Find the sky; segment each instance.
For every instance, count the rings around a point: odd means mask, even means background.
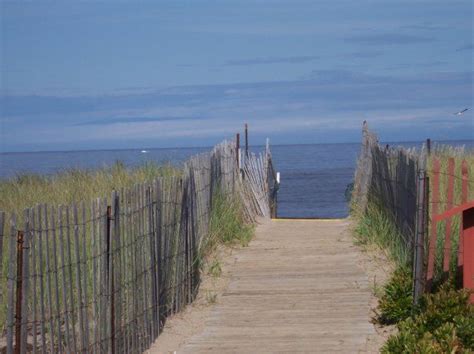
[[[360,142],[362,121],[367,120],[383,141],[402,141],[474,139],[473,74],[473,1],[439,0],[279,1],[118,1],[0,1],[0,152],[194,146],[209,146],[242,130],[244,123],[248,123],[251,144],[262,144],[267,136],[274,144]],[[452,114],[465,108],[471,108],[460,117]]]

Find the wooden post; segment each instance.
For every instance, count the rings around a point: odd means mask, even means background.
[[[237,133],[236,136],[236,158],[238,165],[239,170],[241,166],[240,159],[240,133]]]
[[[16,294],[16,304],[15,317],[16,321],[15,328],[15,354],[21,354],[21,333],[22,311],[22,292],[23,286],[22,282],[23,274],[23,249],[24,235],[23,231],[18,230],[17,235],[17,271]]]
[[[111,334],[110,338],[111,342],[111,353],[114,354],[115,352],[115,320],[114,297],[114,288],[113,265],[113,261],[111,261],[111,229],[112,213],[112,209],[110,205],[107,208],[107,228],[106,232],[107,250],[107,284],[110,284],[109,290],[110,296],[110,318]]]
[[[463,230],[462,228],[463,238],[464,259],[463,274],[463,287],[474,291],[474,208],[470,208],[463,211],[462,220]],[[469,301],[472,305],[474,302],[474,292],[471,292]]]
[[[461,198],[461,203],[464,203],[463,204],[467,202],[468,194],[468,170],[467,161],[463,159],[461,167],[462,173],[462,185],[461,189],[462,193]],[[462,267],[463,265],[463,258],[464,254],[463,249],[464,249],[463,242],[464,244],[463,237],[463,233],[461,229],[459,242],[458,257],[458,267]]]
[[[245,123],[245,155],[247,159],[249,155],[248,132],[248,125],[249,124]]]
[[[452,218],[447,218],[446,223],[444,248],[443,263],[443,272],[449,272],[450,265],[451,247],[451,240],[452,222]],[[448,161],[448,178],[447,195],[447,199],[446,210],[452,209],[453,203],[454,179],[455,160],[451,157]]]
[[[420,170],[418,174],[417,187],[417,206],[416,225],[415,244],[413,268],[413,302],[416,306],[423,293],[424,289],[423,266],[424,268],[424,249],[426,225],[427,207],[428,206],[426,198],[427,193],[426,176],[426,170]]]
[[[427,278],[427,290],[430,289],[434,273],[435,257],[436,250],[437,230],[437,222],[432,219],[431,225],[429,245],[428,261]],[[431,208],[431,215],[438,215],[439,193],[439,183],[440,163],[439,159],[435,158],[433,162],[433,177],[431,193],[432,196],[431,201],[432,204]]]

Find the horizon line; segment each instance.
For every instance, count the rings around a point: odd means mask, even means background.
[[[141,147],[119,148],[95,149],[60,150],[34,150],[26,151],[28,150],[10,151],[0,151],[0,154],[12,154],[35,153],[59,153],[82,152],[114,151],[146,150],[161,150],[184,149],[211,149],[216,145],[203,145],[201,146],[187,146],[171,147],[173,146],[165,147]],[[337,142],[315,143],[288,143],[270,144],[270,146],[296,146],[319,145],[333,145],[356,144],[361,144],[361,141],[350,141],[346,142]],[[426,140],[413,140],[391,141],[387,141],[381,140],[380,143],[386,144],[409,143],[422,143],[426,141]],[[474,139],[455,139],[437,140],[431,139],[431,143],[442,142],[474,142]],[[250,144],[249,147],[264,147],[266,144]],[[222,139],[225,140],[232,140],[230,139]],[[241,148],[244,146],[241,143]]]

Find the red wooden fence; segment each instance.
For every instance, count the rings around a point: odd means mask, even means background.
[[[474,220],[470,220],[474,217],[474,200],[468,202],[469,185],[467,161],[463,160],[461,166],[461,192],[460,205],[454,205],[454,192],[455,178],[460,178],[455,173],[455,158],[449,158],[446,171],[441,171],[441,165],[438,158],[433,158],[432,176],[430,189],[431,195],[431,223],[428,252],[428,265],[426,277],[427,281],[426,283],[429,290],[433,280],[435,271],[436,253],[438,234],[437,230],[438,222],[446,219],[446,225],[443,246],[442,262],[443,266],[443,272],[449,275],[452,250],[452,217],[462,213],[462,220],[459,231],[458,254],[458,266],[463,272],[463,286],[470,289],[474,289]],[[445,206],[440,208],[440,174],[447,175],[447,184],[445,194],[447,198]],[[474,302],[474,293],[471,297],[471,302]]]

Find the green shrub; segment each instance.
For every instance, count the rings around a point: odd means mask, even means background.
[[[449,282],[442,285],[437,293],[424,295],[416,314],[398,323],[398,334],[391,336],[382,349],[382,353],[468,353],[474,351],[474,306],[468,303],[469,295],[466,290],[455,290]]]
[[[397,323],[409,317],[413,309],[412,304],[413,300],[412,293],[412,281],[411,270],[406,266],[404,267],[399,267],[393,274],[388,283],[384,286],[382,295],[379,302],[379,308],[378,321],[382,324],[392,324]]]

